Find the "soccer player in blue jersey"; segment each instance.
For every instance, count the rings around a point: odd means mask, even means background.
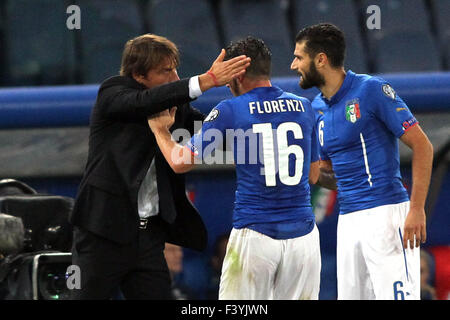
[[[237,185],[232,231],[229,240],[222,270],[219,293],[219,299],[318,299],[321,264],[319,235],[311,205],[309,182],[315,183],[319,173],[318,143],[314,127],[314,113],[308,100],[272,86],[270,81],[271,53],[262,40],[249,37],[231,44],[226,50],[226,60],[244,54],[251,58],[251,63],[244,74],[231,81],[228,86],[235,97],[221,102],[213,109],[205,120],[201,130],[183,147],[172,140],[168,128],[173,122],[174,110],[164,112],[157,118],[149,119],[149,124],[166,159],[175,172],[185,172],[193,167],[195,159],[205,159],[212,151],[211,144],[217,147],[222,143],[226,150],[232,151],[236,165]]]
[[[337,261],[338,299],[420,299],[420,243],[426,240],[425,212],[424,207],[430,181],[433,153],[432,145],[407,106],[390,85],[381,78],[344,70],[345,42],[343,33],[332,24],[320,24],[305,28],[297,34],[293,61],[291,67],[301,75],[300,86],[305,89],[317,86],[321,91],[312,102],[313,109],[317,112],[317,126],[321,153],[319,184],[330,188],[337,187],[340,210],[337,234]],[[412,191],[410,200],[401,180],[398,144],[398,138],[412,149]]]

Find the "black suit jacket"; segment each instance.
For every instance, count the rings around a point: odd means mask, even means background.
[[[139,219],[137,204],[138,191],[151,163],[155,158],[160,214],[168,226],[168,242],[198,250],[204,250],[207,242],[207,232],[201,217],[186,197],[184,175],[174,173],[164,158],[147,123],[147,117],[173,106],[178,106],[175,122],[171,129],[186,128],[193,135],[194,120],[204,120],[203,114],[190,106],[188,79],[183,80],[148,89],[129,77],[117,76],[105,80],[100,86],[96,102],[91,114],[90,124],[89,153],[84,175],[82,179],[70,219],[72,224],[119,243],[129,243],[137,239]]]

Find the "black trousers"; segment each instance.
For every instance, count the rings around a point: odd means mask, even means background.
[[[71,298],[75,300],[98,299],[112,299],[118,292],[119,287],[125,299],[172,299],[171,288],[171,279],[163,252],[166,238],[166,233],[163,223],[159,217],[151,219],[146,229],[139,229],[136,241],[130,244],[123,245],[101,237],[81,228],[75,226],[72,251],[72,264],[79,266],[81,274],[81,289],[72,289]]]

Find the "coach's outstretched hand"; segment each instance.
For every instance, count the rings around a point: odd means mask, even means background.
[[[245,73],[245,69],[250,65],[250,58],[243,55],[224,61],[225,56],[226,52],[224,48],[219,55],[213,63],[210,69],[205,73],[199,76],[199,80],[200,88],[203,92],[213,87],[217,87],[225,85],[233,79]]]

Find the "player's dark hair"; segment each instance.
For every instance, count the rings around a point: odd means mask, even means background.
[[[231,43],[226,49],[226,54],[224,60],[228,60],[241,55],[245,55],[251,58],[251,62],[249,67],[247,67],[245,75],[252,78],[262,79],[269,79],[271,72],[271,57],[272,55],[270,49],[266,45],[263,40],[248,36],[247,38]]]
[[[329,23],[321,23],[307,27],[299,31],[295,40],[297,44],[305,40],[305,50],[311,58],[314,58],[317,54],[322,52],[326,54],[332,66],[336,68],[344,66],[345,52],[346,48],[345,37],[342,31],[334,25]]]

